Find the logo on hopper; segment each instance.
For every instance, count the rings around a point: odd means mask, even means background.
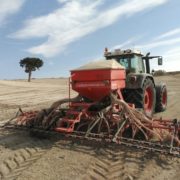
[[[86,83],[88,82],[82,83],[84,82],[80,82],[76,84],[76,87],[87,87],[85,88],[90,87],[104,87],[105,85],[105,83],[103,82],[92,82]]]

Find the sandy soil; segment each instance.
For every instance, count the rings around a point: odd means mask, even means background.
[[[36,79],[38,80],[34,80],[30,83],[27,82],[22,80],[20,81],[6,81],[0,80],[0,120],[4,120],[6,118],[10,118],[18,109],[20,107],[25,110],[30,109],[40,109],[46,107],[47,107],[55,101],[63,98],[67,98],[69,89],[68,84],[68,80],[66,79]],[[72,96],[76,93],[71,92]]]
[[[180,176],[179,167],[180,169],[180,159],[169,157],[159,154],[142,151],[125,147],[116,148],[99,144],[92,144],[81,141],[58,139],[54,137],[47,139],[38,139],[30,136],[28,132],[23,131],[5,130],[0,129],[0,179],[15,179],[22,180],[27,179],[31,180],[38,179],[78,179],[95,179],[124,179],[128,180],[137,179],[147,180],[156,179],[178,180]],[[38,80],[34,80],[30,83],[21,80],[15,81],[6,81],[0,80],[0,121],[13,117],[19,106],[26,110],[33,109],[40,109],[48,106],[55,101],[68,96],[68,83],[67,79],[42,79]],[[169,95],[167,112],[156,114],[156,116],[160,116],[180,119],[180,114],[179,110],[180,102],[180,75],[172,75],[168,76],[159,77],[155,80],[158,82],[162,81],[167,83]]]

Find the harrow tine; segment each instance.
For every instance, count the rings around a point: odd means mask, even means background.
[[[20,106],[18,110],[15,115],[15,116],[10,119],[4,124],[0,127],[3,128],[8,125],[9,125],[10,122],[15,119],[19,116],[23,114],[24,113],[21,108]],[[19,113],[20,113],[20,114],[19,115]]]
[[[98,127],[98,133],[100,133],[101,129],[101,124],[102,126],[103,119],[101,119]]]
[[[126,120],[124,120],[121,124],[121,125],[118,129],[112,140],[113,142],[117,142],[117,139],[120,132],[124,126],[126,122]]]
[[[18,115],[18,112],[21,112],[22,115],[24,113],[21,107],[19,107],[19,109],[17,113]]]
[[[172,153],[172,152],[174,141],[175,134],[176,132],[174,127],[173,135],[171,139],[170,148],[170,153]]]
[[[100,117],[90,126],[92,127],[89,127],[85,135],[85,138],[87,138],[91,131],[97,124],[101,119],[101,117]],[[99,114],[100,114],[100,113],[99,112]]]

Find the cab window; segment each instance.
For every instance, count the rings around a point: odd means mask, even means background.
[[[115,58],[117,61],[118,62],[123,66],[126,68],[128,74],[129,72],[136,73],[141,73],[145,72],[144,63],[141,56],[133,55],[129,55],[127,56],[128,55],[124,56],[116,57]]]

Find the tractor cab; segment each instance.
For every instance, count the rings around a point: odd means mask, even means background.
[[[144,62],[142,57],[144,56],[139,52],[141,51],[135,51],[129,50],[131,49],[120,51],[122,50],[118,49],[113,52],[108,52],[107,48],[106,50],[105,48],[105,56],[107,60],[112,59],[116,59],[116,61],[126,68],[126,72],[127,74],[132,73],[145,73],[145,67]]]
[[[106,47],[105,49],[104,56],[105,56],[107,60],[114,59],[116,59],[118,63],[119,63],[126,68],[126,72],[127,74],[131,73],[135,73],[137,74],[142,73],[146,73],[150,74],[150,64],[149,60],[154,58],[158,58],[158,65],[162,65],[162,57],[160,56],[148,56],[151,54],[149,53],[148,52],[146,56],[142,55],[140,51],[136,50],[127,49],[127,50],[116,49],[115,51],[111,52],[110,53]]]

